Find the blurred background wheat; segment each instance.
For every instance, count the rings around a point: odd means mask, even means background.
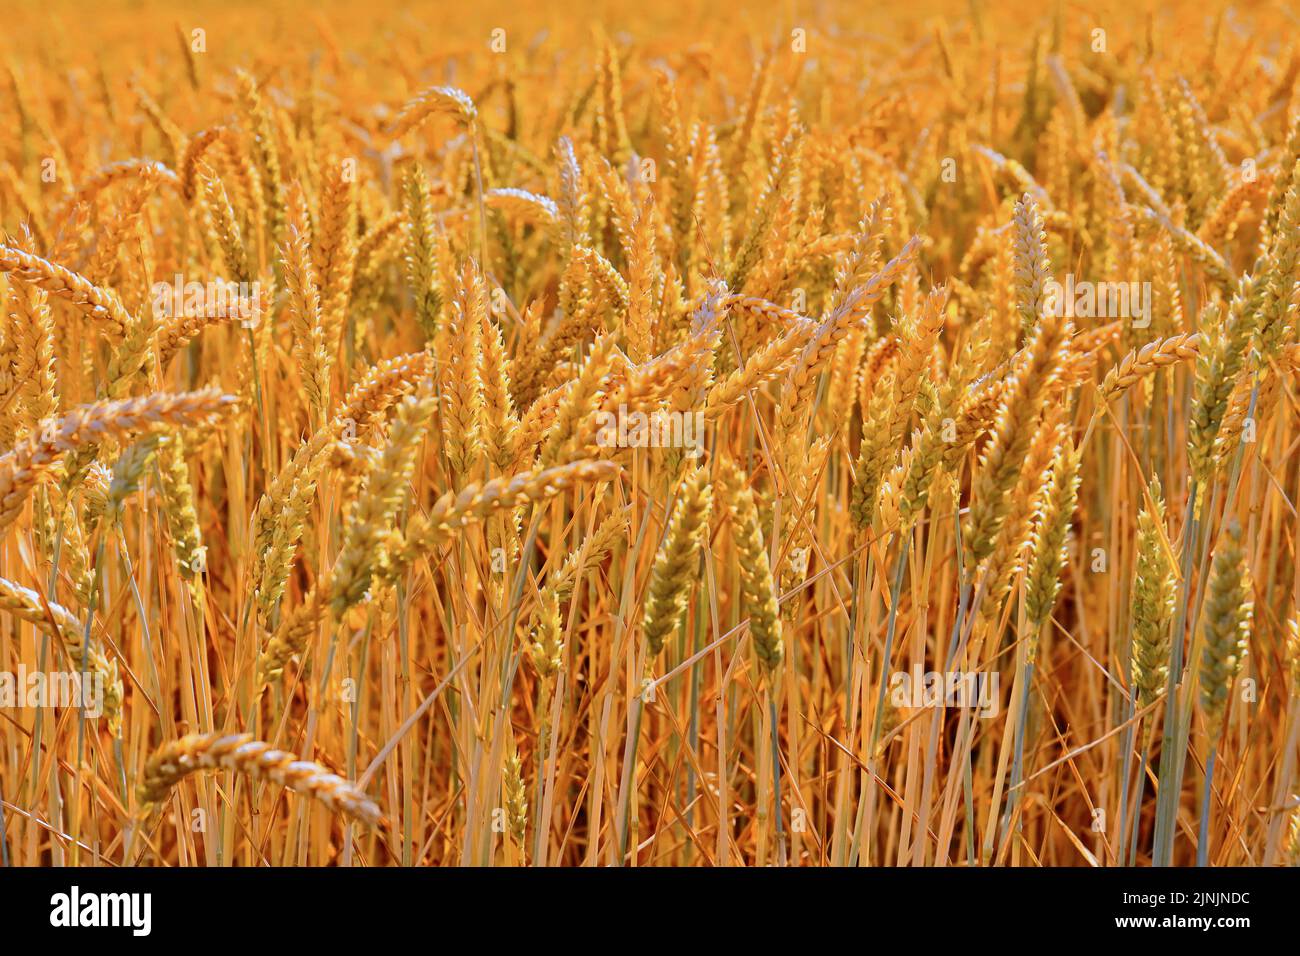
[[[1300,152],[1295,13],[1280,4],[908,4],[869,14],[852,4],[527,4],[80,4],[55,1],[11,9],[0,45],[0,856],[5,865],[1268,865],[1295,862],[1300,663],[1295,371]],[[99,693],[91,710],[28,696],[17,674],[77,675]]]

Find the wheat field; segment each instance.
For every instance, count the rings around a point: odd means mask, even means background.
[[[913,4],[867,14],[850,4],[643,5],[99,5],[19,2],[0,41],[0,857],[4,866],[1268,866],[1300,862],[1300,627],[1297,279],[1300,275],[1300,63],[1295,13],[1283,4]]]

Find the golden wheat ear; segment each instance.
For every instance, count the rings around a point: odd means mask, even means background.
[[[0,272],[7,272],[17,279],[34,285],[67,302],[91,319],[105,323],[115,337],[124,337],[133,320],[118,295],[109,289],[96,285],[87,278],[59,264],[13,246],[0,244]]]
[[[137,799],[146,813],[163,801],[174,786],[190,774],[204,770],[225,769],[245,774],[255,780],[269,781],[319,801],[335,812],[372,827],[384,828],[385,819],[378,805],[353,784],[314,762],[300,759],[294,754],[276,749],[248,734],[213,734],[190,734],[160,747],[147,761],[136,789]]]
[[[0,457],[0,530],[8,527],[18,516],[30,493],[42,476],[64,455],[107,440],[115,440],[164,428],[200,424],[228,410],[237,400],[212,388],[188,393],[162,393],[83,406],[59,419],[45,423],[40,430]]]

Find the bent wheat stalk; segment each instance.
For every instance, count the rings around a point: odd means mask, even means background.
[[[1185,333],[1149,343],[1137,350],[1131,351],[1113,368],[1108,372],[1099,389],[1103,400],[1110,401],[1148,375],[1160,369],[1198,356],[1200,349],[1200,337],[1198,333]]]
[[[500,510],[542,501],[563,493],[576,484],[614,480],[621,472],[618,464],[608,461],[579,461],[552,468],[523,473],[508,479],[494,479],[485,483],[467,485],[458,495],[446,494],[424,515],[413,516],[404,534],[388,548],[383,578],[390,583],[419,556],[447,540],[469,523],[483,520]]]
[[[29,494],[40,479],[64,453],[109,439],[116,439],[169,426],[194,425],[209,419],[233,404],[236,399],[213,388],[187,393],[164,393],[93,404],[77,409],[28,438],[0,457],[0,531],[9,526],[18,516]]]
[[[116,337],[121,338],[133,324],[133,320],[116,293],[95,284],[85,277],[65,267],[34,254],[6,245],[0,245],[0,272],[6,272],[21,280],[37,286],[50,294],[66,300],[84,314],[95,320],[105,322]]]
[[[257,780],[266,780],[320,801],[332,810],[371,827],[382,828],[387,824],[378,806],[353,784],[312,761],[302,760],[292,753],[276,749],[246,733],[229,735],[214,733],[188,735],[164,745],[151,756],[146,765],[136,792],[144,811],[148,812],[163,801],[173,787],[190,774],[201,770],[226,769],[243,773]]]

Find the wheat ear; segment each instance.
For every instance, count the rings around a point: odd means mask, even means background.
[[[643,619],[643,632],[646,643],[647,662],[658,656],[666,640],[676,629],[686,608],[691,584],[696,575],[696,564],[702,539],[707,530],[711,506],[711,488],[706,470],[698,469],[683,480],[679,498],[651,572],[650,587]]]
[[[1185,333],[1150,342],[1138,349],[1130,352],[1105,376],[1099,390],[1103,400],[1110,401],[1155,371],[1199,355],[1201,337],[1196,333]]]
[[[162,393],[84,406],[45,426],[0,457],[0,530],[9,526],[18,515],[29,493],[42,476],[64,453],[110,439],[117,439],[167,426],[192,425],[207,420],[234,403],[235,398],[212,389],[186,393]]]
[[[212,733],[187,735],[160,747],[148,760],[137,788],[137,796],[146,811],[161,802],[172,788],[187,776],[200,770],[226,769],[243,773],[256,780],[266,780],[320,801],[332,810],[372,827],[383,827],[385,821],[378,806],[353,784],[312,761],[301,760],[295,755],[254,739],[252,734],[226,734]]]

